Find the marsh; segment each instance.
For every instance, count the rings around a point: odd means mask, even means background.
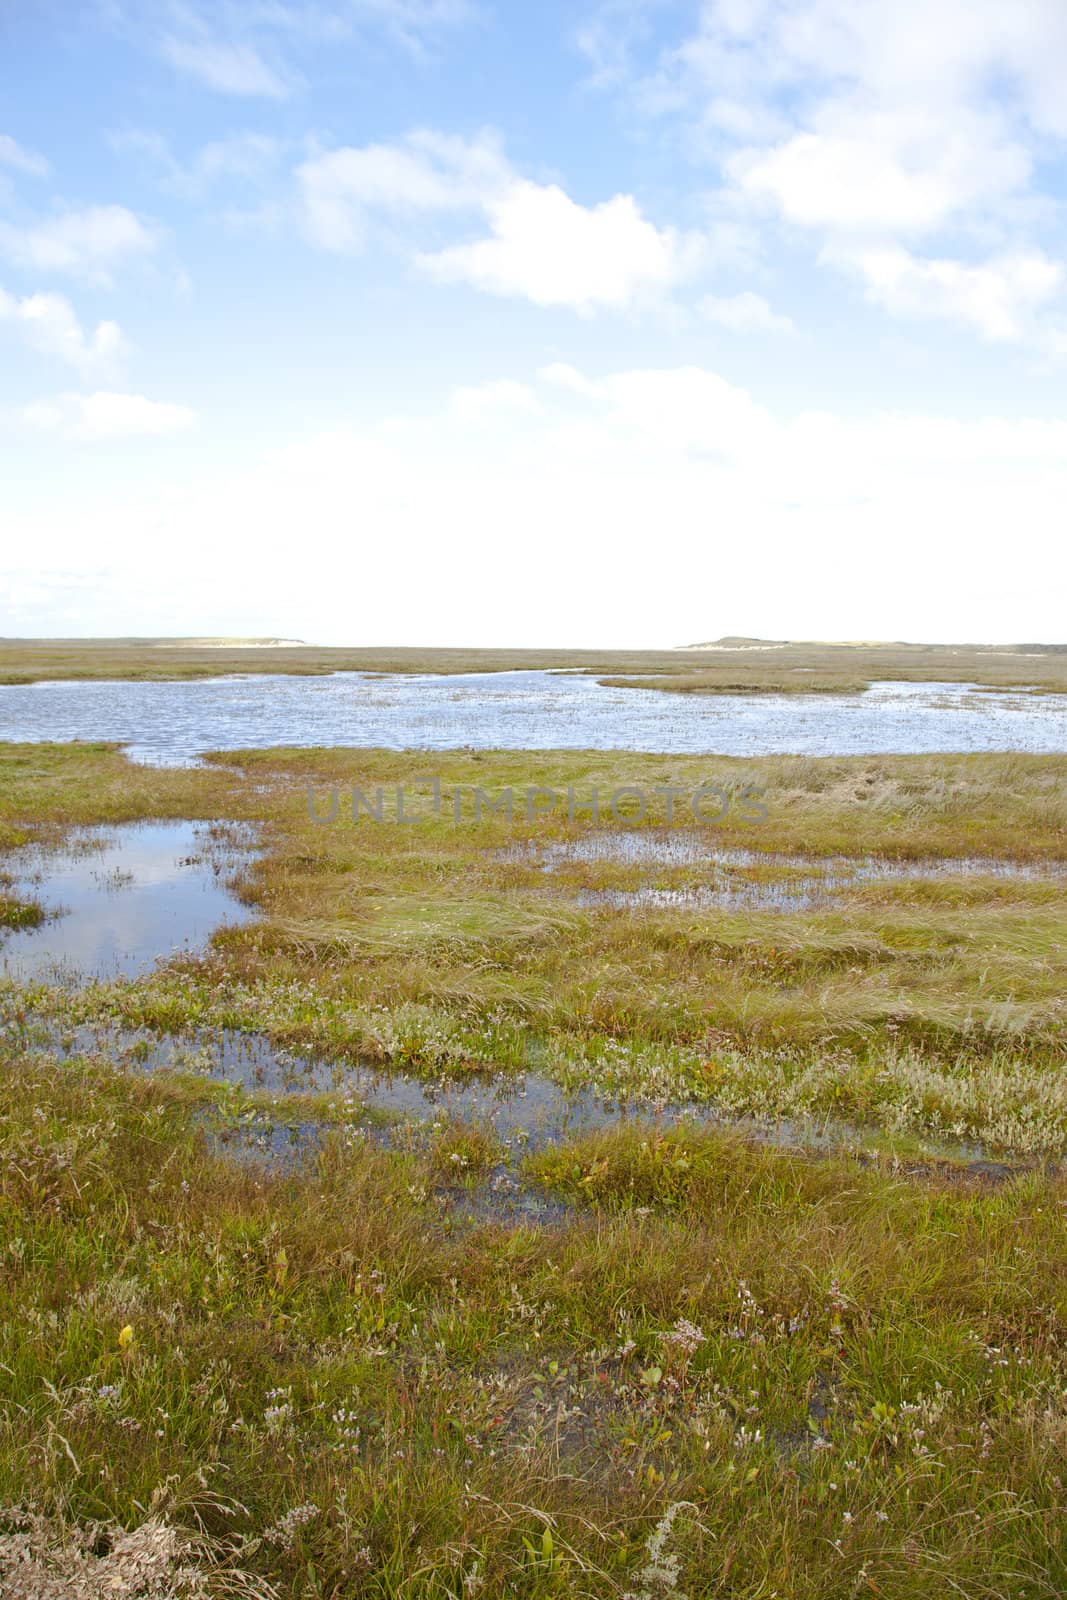
[[[490,750],[616,750],[758,756],[779,753],[826,755],[952,751],[1067,751],[1067,696],[1020,688],[989,691],[968,683],[887,681],[859,692],[818,694],[725,692],[683,695],[645,686],[619,686],[576,672],[518,670],[385,676],[346,672],[311,677],[277,674],[172,681],[79,680],[0,685],[0,737],[9,740],[67,739],[121,741],[137,760],[167,764],[194,762],[206,749],[300,746],[443,750],[466,748]]]
[[[632,1585],[663,1522],[693,1578],[727,1560],[753,1597],[782,1569],[809,1600],[837,1595],[820,1553],[842,1530],[886,1594],[938,1596],[945,1564],[971,1587],[1021,1568],[1066,1577],[1060,1536],[1067,1129],[1067,754],[1013,753],[737,756],[593,749],[435,750],[438,808],[424,750],[270,747],[278,726],[254,724],[261,747],[202,753],[200,715],[154,730],[131,714],[124,732],[159,737],[156,749],[43,739],[0,746],[0,850],[11,902],[38,927],[0,933],[0,945],[81,930],[80,972],[12,971],[0,984],[0,1190],[4,1205],[0,1492],[133,1527],[161,1481],[193,1484],[194,1523],[176,1500],[167,1515],[277,1595],[356,1594],[452,1593],[460,1540],[504,1593],[617,1595]],[[473,812],[467,800],[527,788],[561,795],[627,788],[648,795],[647,815],[624,826],[561,806]],[[351,789],[416,797],[420,826],[312,821],[307,796]],[[697,792],[710,771],[729,795],[759,788],[767,814],[755,828],[735,806],[712,828],[667,819],[671,794]],[[136,940],[120,918],[146,895]],[[88,931],[111,928],[103,958]]]

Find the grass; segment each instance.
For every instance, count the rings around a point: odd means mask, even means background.
[[[493,818],[426,814],[418,825],[310,821],[307,793],[425,780],[425,757],[374,752],[268,751],[229,755],[200,770],[138,769],[109,747],[6,747],[1,760],[0,841],[87,821],[182,815],[258,820],[267,851],[243,890],[264,916],[219,938],[207,961],[172,965],[135,983],[97,987],[63,1002],[70,1014],[173,1029],[189,1025],[264,1029],[281,1045],[393,1062],[427,1075],[478,1066],[541,1070],[562,1083],[705,1100],[735,1114],[832,1116],[969,1138],[1023,1151],[1067,1145],[1067,1093],[1062,1076],[1067,960],[1067,877],[961,877],[864,883],[820,909],[789,914],[653,906],[620,914],[582,904],[583,893],[634,883],[637,868],[609,860],[564,862],[551,874],[513,846],[583,838],[590,825],[559,813],[530,822]],[[599,755],[486,755],[437,757],[446,797],[452,785],[573,787],[673,784],[691,789],[710,777],[736,789],[758,779],[768,819],[757,826],[730,817],[707,833],[724,846],[754,848],[768,859],[739,871],[745,882],[780,879],[779,851],[819,858],[875,851],[905,861],[942,854],[1050,867],[1067,859],[1064,757],[993,756],[732,760]],[[707,875],[701,864],[651,869],[657,882],[684,887]]]
[[[0,851],[89,823],[185,817],[257,823],[264,851],[242,888],[262,917],[144,978],[68,994],[0,990],[0,1506],[0,1591],[30,1548],[30,1587],[63,1549],[104,1593],[119,1529],[184,1552],[208,1595],[453,1600],[480,1595],[827,1600],[853,1595],[1052,1599],[1067,1588],[1063,1465],[1067,1441],[1067,1179],[1044,1159],[1067,1148],[1064,1018],[1067,973],[1067,881],[1057,873],[864,882],[818,910],[784,913],[646,907],[615,914],[582,903],[590,890],[700,883],[701,865],[566,857],[545,873],[539,852],[589,835],[589,819],[471,817],[470,788],[759,785],[768,818],[755,826],[734,812],[708,832],[718,844],[759,852],[744,881],[780,882],[785,855],[983,858],[1040,868],[1067,862],[1067,757],[985,756],[736,760],[573,753],[435,755],[446,799],[461,785],[460,817],[429,812],[426,755],[312,750],[227,753],[196,769],[141,769],[109,745],[0,746]],[[527,1156],[524,1177],[556,1201],[549,1227],[493,1218],[476,1199],[500,1152],[490,1129],[450,1122],[388,1136],[344,1094],[248,1092],[185,1070],[147,1074],[94,1057],[53,1060],[34,1022],[39,1009],[66,1022],[109,1019],[170,1029],[236,1027],[341,1060],[360,1056],[433,1077],[490,1067],[641,1096],[693,1096],[727,1115],[849,1118],[888,1136],[870,1163],[758,1146],[724,1132],[623,1125]],[[418,825],[311,821],[306,795],[423,783]],[[1021,1170],[997,1185],[935,1161],[900,1162],[892,1142],[925,1132],[983,1140]],[[288,1126],[317,1133],[271,1164],[256,1141]],[[661,796],[643,827],[655,834],[666,816]],[[46,1521],[16,1528],[20,1505]]]
[[[725,648],[646,651],[372,648],[300,646],[251,648],[237,641],[205,647],[204,641],[0,639],[0,684],[87,679],[169,680],[215,677],[238,673],[317,675],[338,671],[389,673],[462,673],[505,670],[562,669],[592,673],[611,684],[689,693],[773,693],[856,692],[882,680],[975,682],[992,689],[1021,687],[1051,692],[1067,691],[1067,647],[1027,644],[1009,646],[783,642],[769,646],[741,640]]]
[[[44,909],[34,901],[23,896],[10,894],[0,886],[0,929],[15,929],[39,926],[45,919]]]
[[[748,649],[741,641],[725,650],[681,653],[671,666],[642,666],[637,674],[630,672],[607,677],[604,681],[624,687],[647,688],[682,694],[749,693],[802,694],[820,693],[857,694],[880,681],[975,683],[989,690],[1022,688],[1047,693],[1067,692],[1067,647],[1030,645],[995,647],[970,645],[840,644],[785,642],[768,648],[750,640]]]
[[[337,671],[360,671],[380,673],[456,673],[534,669],[565,669],[604,672],[670,671],[681,659],[676,651],[492,650],[290,646],[286,647],[190,644],[182,646],[163,641],[127,640],[7,640],[0,640],[0,683],[87,679],[172,680],[215,677],[238,673],[259,673],[315,676]],[[697,665],[703,657],[695,653],[692,658]]]
[[[611,1134],[541,1157],[537,1176],[583,1203],[571,1220],[549,1231],[472,1224],[435,1197],[434,1153],[399,1155],[337,1136],[303,1167],[281,1175],[221,1158],[182,1094],[162,1081],[24,1057],[0,1074],[0,1403],[0,1499],[34,1504],[70,1524],[140,1525],[150,1510],[198,1531],[250,1576],[285,1596],[658,1595],[825,1596],[1058,1596],[1067,1580],[1062,1517],[1066,1316],[1063,1182],[1031,1176],[993,1191],[923,1184],[702,1135]]]
[[[711,669],[693,667],[683,672],[655,672],[647,675],[607,676],[601,680],[606,686],[643,689],[653,689],[665,692],[706,695],[711,694],[859,694],[870,688],[873,677],[804,667],[771,671],[762,660],[738,666],[728,661]]]

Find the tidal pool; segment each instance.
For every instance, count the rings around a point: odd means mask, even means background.
[[[246,921],[253,913],[237,897],[231,884],[255,852],[250,831],[226,824],[180,821],[79,828],[60,845],[32,844],[9,854],[2,862],[16,894],[42,905],[46,918],[39,925],[0,932],[0,974],[18,981],[64,983],[138,975],[169,955],[200,952],[218,926]]]
[[[723,1130],[760,1144],[819,1152],[849,1150],[864,1154],[879,1137],[878,1130],[828,1117],[783,1117],[771,1120],[720,1112],[706,1101],[674,1101],[650,1095],[619,1099],[588,1089],[565,1088],[535,1070],[486,1072],[435,1079],[356,1061],[332,1061],[279,1047],[266,1034],[225,1028],[170,1034],[102,1022],[72,1027],[21,1012],[17,1018],[0,1016],[0,1044],[47,1050],[67,1059],[98,1056],[130,1070],[188,1072],[253,1091],[274,1092],[270,1110],[248,1126],[253,1144],[265,1128],[266,1150],[288,1144],[281,1128],[287,1096],[337,1092],[352,1111],[342,1130],[366,1135],[383,1144],[402,1143],[412,1129],[428,1129],[453,1121],[479,1124],[493,1131],[505,1154],[493,1177],[514,1179],[522,1155],[629,1120],[659,1130],[680,1126]],[[928,1138],[914,1133],[907,1142],[917,1158],[981,1164],[986,1154],[981,1145],[944,1137]],[[297,1121],[298,1142],[324,1132],[324,1124]],[[374,1120],[375,1112],[395,1121]]]
[[[585,749],[735,755],[790,753],[825,755],[998,751],[1067,752],[1067,697],[939,683],[879,683],[860,695],[680,695],[649,689],[610,688],[583,674],[553,671],[381,676],[356,672],[309,678],[264,675],[183,682],[54,682],[0,686],[0,740],[105,740],[123,743],[140,762],[192,764],[203,751],[284,746],[375,747],[394,749]]]
[[[611,864],[664,870],[697,869],[703,881],[672,884],[651,882],[632,887],[579,887],[574,896],[579,905],[620,909],[647,907],[768,911],[800,911],[826,907],[848,891],[864,884],[939,881],[955,878],[1050,882],[1067,879],[1067,862],[1023,863],[989,857],[894,859],[872,855],[819,857],[736,848],[715,848],[706,835],[692,831],[632,830],[598,830],[573,839],[515,845],[498,853],[497,860],[538,867],[548,875],[575,865]]]
[[[451,1119],[488,1125],[500,1140],[505,1154],[480,1201],[496,1214],[552,1213],[551,1203],[519,1181],[521,1154],[630,1118],[665,1128],[680,1124],[725,1128],[758,1142],[811,1149],[864,1149],[875,1132],[817,1118],[766,1122],[720,1113],[704,1102],[672,1103],[650,1097],[618,1101],[592,1089],[567,1090],[538,1072],[480,1074],[435,1081],[354,1061],[332,1062],[278,1048],[266,1035],[226,1029],[170,1035],[103,1024],[71,1028],[31,1013],[20,1001],[2,1020],[0,1042],[20,1049],[45,1048],[67,1057],[93,1054],[136,1070],[185,1070],[277,1097],[269,1111],[259,1110],[248,1132],[254,1147],[270,1155],[317,1138],[323,1130],[308,1122],[286,1135],[286,1101],[294,1094],[335,1091],[351,1111],[344,1135],[397,1143]],[[0,934],[0,977],[10,980],[9,997],[27,983],[79,984],[96,979],[135,977],[170,955],[201,951],[218,927],[253,915],[235,894],[234,880],[256,854],[255,834],[234,824],[180,821],[78,829],[59,846],[44,840],[6,857],[14,891],[45,908],[44,923]],[[549,844],[538,859],[548,872],[570,862],[606,860],[675,866],[702,864],[728,875],[775,863],[787,871],[818,879],[822,892],[866,876],[1041,871],[996,861],[894,863],[870,859],[773,857],[751,850],[716,851],[703,835],[620,830]],[[978,1147],[948,1149],[939,1140],[928,1148],[958,1161],[981,1158]],[[400,1120],[384,1127],[374,1112]]]

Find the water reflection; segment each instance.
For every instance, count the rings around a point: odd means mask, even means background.
[[[880,682],[861,695],[678,695],[650,689],[611,688],[580,674],[541,671],[379,677],[352,672],[312,678],[265,675],[186,682],[66,682],[0,686],[0,739],[25,741],[90,739],[122,742],[142,762],[192,763],[203,750],[286,746],[377,747],[392,749],[583,749],[737,755],[796,753],[819,755],[988,751],[1067,752],[1067,696],[1015,691],[984,692],[966,684]]]
[[[31,845],[8,855],[4,864],[15,893],[44,907],[45,921],[0,935],[0,973],[16,980],[61,983],[137,975],[150,969],[159,958],[202,950],[217,926],[245,921],[252,912],[236,898],[230,883],[250,858],[255,845],[249,832],[231,825],[179,821],[79,829],[60,846]]]
[[[874,855],[820,857],[737,848],[716,848],[706,833],[642,829],[593,831],[573,839],[518,843],[498,853],[498,860],[556,873],[571,867],[604,865],[700,871],[703,881],[679,884],[657,883],[623,887],[579,887],[574,895],[577,903],[588,907],[717,909],[747,911],[801,911],[827,907],[846,892],[863,885],[971,879],[1054,882],[1067,880],[1067,866],[1060,862],[1024,863],[988,857],[929,857],[903,861]]]
[[[507,1155],[503,1170],[521,1155],[628,1121],[663,1129],[679,1126],[725,1130],[762,1144],[824,1152],[868,1146],[875,1132],[840,1119],[818,1117],[761,1119],[721,1113],[704,1101],[671,1101],[650,1093],[621,1100],[590,1089],[565,1088],[536,1071],[489,1071],[429,1078],[355,1060],[329,1060],[280,1047],[264,1033],[218,1028],[164,1034],[103,1022],[66,1029],[44,1017],[14,1020],[9,1017],[5,1026],[0,1018],[0,1042],[46,1049],[66,1059],[97,1056],[128,1070],[185,1072],[277,1096],[273,1111],[284,1113],[286,1096],[335,1093],[351,1111],[350,1126],[360,1126],[366,1116],[385,1115],[386,1124],[372,1122],[365,1130],[389,1144],[391,1120],[401,1127],[442,1125],[455,1120],[491,1128]],[[911,1145],[960,1161],[976,1160],[985,1153],[978,1144],[914,1137]]]

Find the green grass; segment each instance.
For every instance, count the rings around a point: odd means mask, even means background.
[[[927,882],[866,883],[821,910],[787,913],[648,908],[620,914],[581,905],[583,891],[633,885],[647,870],[606,861],[566,863],[551,875],[505,846],[580,837],[589,822],[482,820],[429,817],[417,825],[309,821],[306,786],[408,784],[426,776],[425,757],[377,752],[246,752],[193,771],[137,768],[108,747],[6,747],[1,758],[0,841],[87,821],[182,815],[259,820],[266,852],[243,889],[263,918],[219,937],[207,961],[173,965],[135,983],[99,987],[63,1003],[74,1017],[110,1016],[137,1025],[263,1028],[280,1044],[398,1063],[427,1074],[474,1066],[540,1069],[563,1083],[703,1099],[735,1114],[834,1116],[1032,1150],[1067,1144],[1067,1091],[1062,1072],[1067,981],[1067,878],[941,878]],[[759,782],[769,816],[758,827],[731,819],[708,832],[723,845],[817,857],[875,852],[906,861],[940,854],[1052,865],[1067,858],[1066,758],[1009,756],[733,760],[611,755],[492,754],[437,757],[444,785],[554,787]],[[678,887],[700,881],[700,867],[651,868],[654,879]],[[742,875],[773,880],[784,870],[773,860]]]
[[[39,926],[45,919],[44,909],[31,899],[7,893],[0,887],[0,929],[15,929]]]
[[[337,1136],[304,1168],[279,1176],[215,1155],[180,1089],[94,1067],[7,1059],[0,1080],[0,1499],[33,1503],[68,1522],[141,1523],[154,1499],[172,1521],[200,1529],[283,1596],[618,1596],[625,1593],[795,1597],[1060,1595],[1067,1578],[1062,1524],[1066,1315],[1063,1182],[1031,1177],[991,1190],[922,1184],[700,1135],[612,1134],[542,1157],[537,1175],[582,1202],[572,1221],[547,1231],[469,1224],[435,1197],[435,1153],[384,1154],[360,1138]],[[663,1562],[677,1564],[676,1588],[649,1574],[648,1541],[663,1524]]]
[[[1067,987],[1067,888],[1061,878],[959,877],[864,886],[817,912],[595,911],[578,903],[586,890],[698,882],[699,868],[568,861],[552,874],[509,846],[581,838],[589,822],[425,819],[416,826],[311,822],[306,787],[412,784],[428,775],[426,755],[328,751],[230,753],[197,770],[138,768],[109,746],[0,746],[0,851],[86,823],[189,816],[257,822],[264,852],[242,888],[262,917],[148,977],[65,996],[0,988],[0,1503],[46,1513],[54,1540],[166,1523],[195,1537],[208,1593],[268,1591],[287,1600],[464,1600],[471,1595],[832,1600],[848,1595],[1053,1599],[1067,1588],[1063,1476],[1067,1434],[1067,1180],[1044,1161],[1067,1147],[1064,1010]],[[562,1209],[550,1227],[487,1219],[478,1190],[501,1153],[490,1130],[457,1123],[388,1133],[342,1093],[285,1095],[218,1084],[193,1069],[148,1075],[94,1058],[58,1063],[41,1048],[36,1009],[66,1020],[266,1031],[277,1043],[427,1074],[538,1069],[565,1084],[704,1101],[723,1114],[851,1119],[872,1129],[870,1162],[751,1145],[727,1133],[627,1125],[539,1152],[524,1170]],[[572,753],[435,755],[444,787],[760,784],[769,816],[758,827],[730,818],[713,831],[724,845],[822,858],[874,852],[906,861],[939,854],[1035,864],[1067,861],[1067,758],[1008,756],[731,760]],[[1022,1170],[1003,1184],[900,1152],[925,1133],[983,1139]],[[255,1152],[264,1133],[313,1126],[318,1137],[270,1167]],[[771,859],[745,871],[762,883],[791,871]],[[9,1576],[0,1514],[0,1590]]]

